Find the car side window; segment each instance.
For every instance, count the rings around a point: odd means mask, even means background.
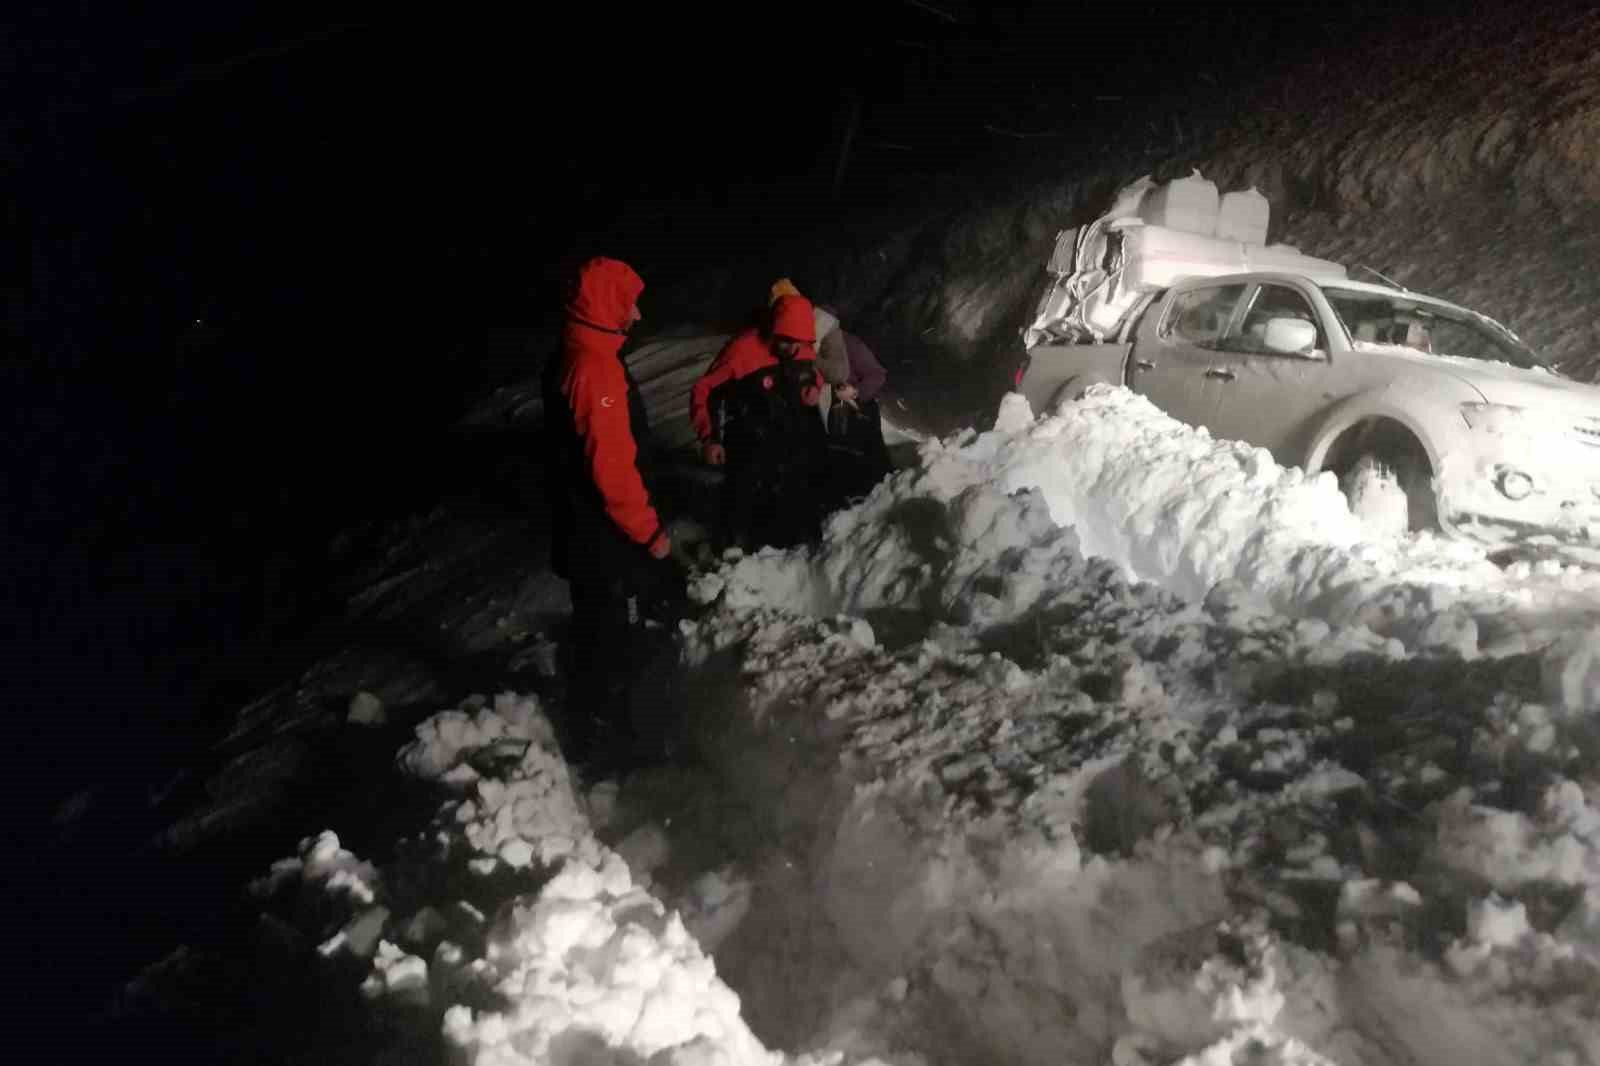
[[[1216,347],[1226,330],[1231,315],[1245,287],[1242,283],[1193,289],[1179,293],[1173,298],[1161,327],[1160,336],[1166,339],[1174,339],[1201,347]]]
[[[1271,354],[1291,354],[1268,346],[1265,339],[1268,323],[1274,319],[1292,319],[1311,323],[1316,329],[1316,342],[1304,354],[1309,354],[1313,350],[1326,351],[1326,339],[1317,317],[1309,301],[1298,290],[1282,285],[1262,284],[1258,288],[1235,334],[1230,335],[1225,345],[1231,350]]]

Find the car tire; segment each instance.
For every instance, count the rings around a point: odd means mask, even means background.
[[[1423,464],[1410,455],[1383,457],[1370,453],[1361,455],[1340,478],[1340,487],[1346,497],[1352,512],[1370,528],[1383,535],[1398,536],[1411,532],[1438,530],[1438,525],[1430,475]]]

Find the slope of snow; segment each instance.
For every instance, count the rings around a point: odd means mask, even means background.
[[[1108,389],[1039,421],[1010,400],[995,431],[925,444],[920,463],[832,522],[819,550],[734,558],[696,589],[718,609],[688,632],[691,663],[736,677],[741,704],[707,712],[705,751],[735,787],[814,840],[813,884],[858,964],[886,978],[904,978],[964,1030],[985,1061],[1380,1063],[1600,1062],[1600,963],[1595,960],[1597,749],[1593,627],[1600,613],[1593,574],[1559,568],[1496,570],[1475,550],[1426,538],[1368,540],[1330,481],[1278,469],[1263,452],[1209,439],[1124,392]]]
[[[367,1000],[419,1029],[423,1038],[440,1033],[451,1062],[496,1066],[648,1061],[673,1066],[839,1065],[842,1054],[788,1056],[765,1049],[741,1018],[739,997],[724,983],[678,911],[669,910],[637,881],[623,853],[600,844],[537,698],[506,694],[434,715],[421,724],[395,761],[403,772],[448,790],[428,832],[402,846],[398,859],[382,870],[347,851],[331,829],[302,842],[298,856],[278,861],[253,889],[273,912],[315,941],[324,960],[346,960]],[[734,889],[708,874],[695,885],[701,897],[725,897]],[[851,1057],[867,1066],[880,1060]]]

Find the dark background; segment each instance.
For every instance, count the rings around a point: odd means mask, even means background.
[[[1071,166],[1172,109],[1217,123],[1255,87],[1329,51],[1357,63],[1362,40],[1427,29],[1425,12],[1397,18],[1383,4],[1227,6],[882,0],[683,14],[595,4],[537,13],[525,5],[409,14],[365,4],[46,4],[11,14],[0,59],[7,80],[0,243],[4,416],[6,690],[46,808],[81,779],[180,755],[200,715],[243,700],[269,673],[273,647],[332,605],[325,599],[327,546],[335,531],[425,508],[440,476],[438,439],[469,397],[512,371],[484,343],[490,327],[548,327],[560,278],[576,259],[596,252],[629,258],[654,286],[798,233],[836,234],[877,211],[908,210],[947,181]],[[653,302],[647,290],[643,312],[657,324],[700,311]]]

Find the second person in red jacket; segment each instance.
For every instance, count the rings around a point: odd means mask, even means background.
[[[819,519],[819,487],[826,468],[826,436],[817,408],[822,383],[815,366],[813,306],[802,296],[785,294],[774,303],[765,329],[750,328],[732,337],[691,390],[690,415],[706,463],[726,467],[723,502],[724,543],[748,549],[767,545],[786,547],[815,537]]]

